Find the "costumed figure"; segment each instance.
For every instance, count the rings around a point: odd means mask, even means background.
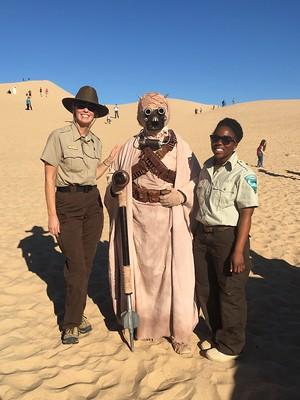
[[[128,238],[132,275],[132,305],[139,318],[139,325],[136,331],[136,339],[151,340],[169,338],[175,351],[180,354],[191,354],[190,342],[193,330],[199,319],[194,301],[194,288],[195,282],[191,227],[195,184],[199,174],[199,164],[187,143],[166,126],[169,118],[169,110],[166,98],[158,93],[148,93],[139,99],[137,117],[138,121],[143,128],[139,133],[124,144],[113,164],[112,173],[119,170],[125,170],[129,176],[129,182],[125,188],[127,204]],[[123,279],[120,270],[122,263],[121,231],[118,216],[117,196],[122,188],[112,182],[106,190],[105,203],[109,212],[111,221],[110,232],[109,260],[112,298],[117,316],[126,310],[126,302],[122,291]]]

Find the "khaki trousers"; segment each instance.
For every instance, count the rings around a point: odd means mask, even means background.
[[[217,347],[222,353],[229,355],[239,355],[245,344],[245,333],[247,314],[247,309],[245,288],[251,265],[249,253],[249,240],[246,244],[244,251],[245,271],[238,274],[230,272],[230,258],[235,242],[236,227],[231,227],[223,231],[218,231],[205,233],[198,223],[198,228],[194,237],[193,248],[195,262],[196,284],[196,297],[198,308],[202,308],[203,313],[208,326],[210,328]]]
[[[98,189],[96,187],[88,192],[56,192],[56,207],[60,225],[60,233],[58,237],[58,243],[66,259],[64,268],[65,288],[65,310],[62,329],[72,328],[80,325],[86,302],[88,283],[92,267],[97,245],[101,235],[103,227],[103,207]]]

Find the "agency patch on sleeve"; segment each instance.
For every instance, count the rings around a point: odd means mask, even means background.
[[[256,194],[257,190],[257,179],[255,175],[247,175],[245,178],[246,181],[249,186],[253,189]]]

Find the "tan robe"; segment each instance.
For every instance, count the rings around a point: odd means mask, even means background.
[[[194,198],[194,188],[199,172],[199,165],[186,142],[176,135],[178,143],[171,152],[167,153],[162,160],[167,167],[176,171],[175,187],[181,190],[187,197],[185,204],[169,208],[164,207],[159,203],[143,203],[135,200],[132,196],[131,167],[137,162],[140,152],[137,148],[137,140],[133,137],[123,146],[114,165],[114,170],[122,169],[127,171],[130,176],[130,181],[126,188],[128,232],[131,267],[133,271],[132,278],[134,290],[132,297],[133,307],[139,316],[140,322],[137,332],[137,339],[154,339],[173,336],[177,342],[189,343],[194,328],[198,320],[197,312],[194,300],[194,288],[195,284],[192,248],[192,236],[190,228],[192,207]],[[118,316],[126,309],[126,303],[124,295],[121,291],[120,277],[120,268],[122,264],[121,251],[121,240],[117,217],[117,199],[110,196],[110,187],[108,187],[105,198],[105,203],[110,215],[111,226],[110,233],[109,258],[111,289],[115,310]],[[134,181],[147,189],[162,189],[173,186],[149,172]]]

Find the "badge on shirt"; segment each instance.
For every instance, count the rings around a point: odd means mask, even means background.
[[[70,149],[74,150],[78,150],[78,148],[74,146],[68,145],[67,147]]]
[[[256,194],[257,192],[257,179],[255,175],[247,175],[245,178],[245,179],[249,186],[253,189]]]

